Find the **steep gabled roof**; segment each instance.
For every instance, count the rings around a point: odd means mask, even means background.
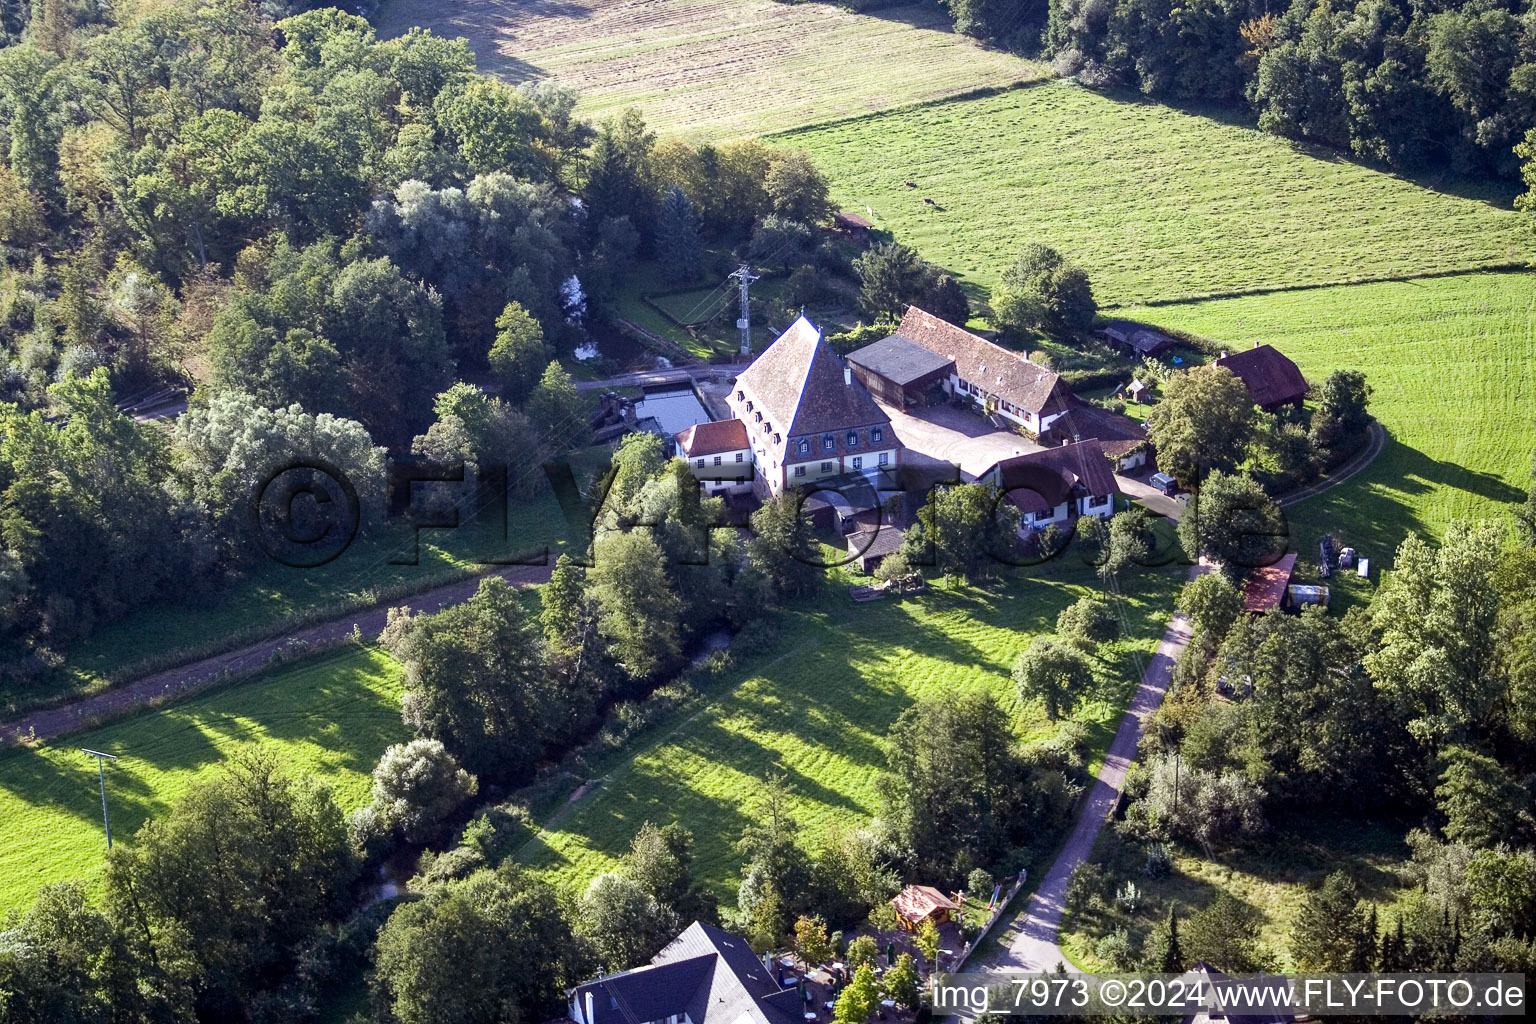
[[[1038,414],[1066,407],[1071,401],[1071,392],[1055,373],[1030,361],[1022,354],[996,345],[912,305],[908,310],[896,332],[898,336],[954,361],[958,376],[1002,397],[1019,408]]]
[[[1309,385],[1294,362],[1268,344],[1221,357],[1215,361],[1215,365],[1227,368],[1243,382],[1249,391],[1255,404],[1266,408],[1302,399],[1308,393]]]
[[[1001,489],[1012,503],[1025,512],[1042,511],[1056,506],[1073,495],[1075,489],[1096,497],[1110,496],[1120,492],[1101,443],[1094,439],[1028,453],[999,461],[979,475],[978,479],[989,480]]]
[[[592,995],[592,1019],[587,1024],[639,1024],[685,1013],[696,1024],[799,1024],[797,990],[783,990],[743,938],[696,921],[659,952],[650,965],[593,980],[572,990],[572,998],[585,1014],[587,994]]]
[[[675,435],[680,449],[687,457],[703,456],[747,449],[749,445],[746,427],[740,419],[730,419],[696,424]]]
[[[847,428],[890,423],[889,416],[880,409],[862,383],[850,375],[817,329],[802,315],[737,378],[737,387],[745,391],[782,439],[781,448],[791,436],[814,434]]]

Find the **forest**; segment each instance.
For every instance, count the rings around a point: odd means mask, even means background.
[[[516,87],[479,75],[468,45],[417,30],[381,43],[365,19],[330,8],[223,0],[127,4],[47,0],[5,4],[0,76],[0,546],[0,642],[9,672],[42,673],[58,663],[62,648],[138,604],[219,591],[260,556],[243,521],[247,491],[284,460],[321,457],[357,482],[366,528],[382,519],[387,455],[507,467],[514,495],[544,487],[541,462],[587,439],[587,407],[562,362],[583,339],[580,318],[608,316],[616,282],[639,258],[656,258],[686,281],[700,273],[708,239],[740,236],[761,219],[809,237],[799,222],[827,216],[826,183],[802,155],[749,141],[713,148],[657,138],[633,110],[595,127],[574,116],[575,92],[550,83]],[[168,431],[119,412],[131,399],[168,383],[190,387],[189,410]]]

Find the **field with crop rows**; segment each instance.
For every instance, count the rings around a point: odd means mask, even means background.
[[[1144,311],[1150,319],[1243,348],[1256,341],[1269,342],[1295,359],[1310,381],[1319,381],[1333,368],[1363,369],[1374,389],[1372,409],[1390,433],[1389,445],[1369,468],[1339,488],[1287,510],[1305,552],[1323,531],[1331,531],[1375,556],[1380,566],[1408,531],[1439,533],[1452,517],[1504,516],[1503,504],[1523,500],[1536,448],[1536,280],[1525,274],[1484,274],[1409,282],[1374,284],[1167,306]]]
[[[95,887],[100,882],[105,850],[96,765],[77,748],[86,747],[120,756],[106,771],[106,788],[115,843],[131,842],[135,831],[148,817],[164,815],[189,788],[219,772],[224,761],[238,750],[259,744],[275,751],[294,776],[310,773],[331,787],[344,810],[368,802],[371,771],[386,746],[411,738],[400,716],[401,682],[396,664],[377,649],[349,646],[342,651],[286,667],[161,710],[149,711],[39,747],[0,752],[0,919],[11,909],[25,907],[44,884],[78,878]]]
[[[1033,634],[1053,631],[1058,611],[1097,583],[1081,565],[1059,564],[1042,572],[1020,572],[993,586],[952,591],[937,589],[910,600],[853,605],[839,587],[829,587],[822,599],[787,611],[778,648],[745,664],[731,689],[608,776],[600,786],[545,823],[545,830],[519,857],[567,890],[578,890],[596,874],[612,868],[643,821],[680,821],[695,832],[696,873],[723,901],[734,903],[740,860],[733,847],[767,775],[781,773],[795,791],[791,809],[812,849],[835,827],[865,821],[875,812],[875,777],[886,765],[879,744],[893,720],[915,700],[955,691],[987,690],[1014,714],[1016,730],[1026,737],[1044,737],[1054,730],[1034,703],[1021,707],[1009,674],[1014,660]],[[1162,632],[1181,568],[1129,575],[1121,608],[1125,640],[1103,646],[1097,656],[1098,684],[1073,717],[1086,725],[1096,760],[1107,747],[1156,639]]]
[[[770,0],[550,0],[387,0],[375,20],[381,38],[391,37],[419,24],[447,37],[465,36],[474,48],[481,70],[514,82],[548,78],[577,87],[582,93],[580,112],[597,120],[637,105],[653,128],[701,141],[758,134],[1041,77],[1042,67],[1030,61],[984,48],[952,32],[939,3],[909,3],[858,16],[829,2],[781,3]]]
[[[990,287],[1026,243],[1049,243],[1087,267],[1101,305],[1204,296],[1234,291],[1400,277],[1525,262],[1533,253],[1528,219],[1508,206],[1512,193],[1495,187],[1440,183],[1440,191],[1348,162],[1335,154],[1309,151],[1250,127],[1125,97],[1108,97],[1068,83],[1052,83],[993,96],[883,114],[785,133],[771,139],[775,144],[807,149],[832,179],[834,196],[846,209],[870,209],[879,225],[976,286]]]

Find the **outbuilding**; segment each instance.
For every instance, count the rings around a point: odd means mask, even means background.
[[[944,397],[943,383],[954,370],[954,361],[898,335],[893,335],[854,351],[846,359],[854,375],[875,397],[888,406],[900,409],[925,406]]]
[[[872,531],[862,529],[847,535],[847,547],[849,555],[864,573],[872,574],[884,558],[900,549],[903,538],[902,530],[894,526],[883,525]]]
[[[949,922],[952,912],[962,910],[961,906],[932,886],[910,885],[894,897],[891,902],[903,926],[910,931],[915,931],[926,921],[932,920],[936,925]]]
[[[1253,348],[1218,358],[1214,364],[1227,369],[1240,379],[1249,391],[1255,405],[1272,414],[1286,404],[1301,408],[1310,386],[1295,363],[1272,346],[1265,344],[1256,344]]]

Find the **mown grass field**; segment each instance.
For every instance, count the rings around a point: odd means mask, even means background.
[[[381,38],[390,38],[420,24],[445,37],[466,36],[475,50],[480,70],[514,82],[549,78],[580,89],[582,114],[598,120],[633,105],[641,109],[652,128],[703,141],[752,135],[1040,77],[1044,68],[1027,60],[983,48],[950,30],[947,17],[938,3],[912,3],[856,16],[829,2],[786,3],[753,0],[386,0],[374,20]]]
[[[1115,888],[1128,878],[1143,891],[1142,906],[1132,915],[1106,896],[1107,906],[1066,916],[1059,943],[1078,966],[1099,971],[1111,969],[1093,953],[1097,939],[1122,926],[1140,943],[1166,915],[1171,902],[1183,919],[1204,908],[1223,890],[1262,913],[1259,943],[1277,955],[1276,967],[1289,968],[1289,934],[1308,891],[1333,871],[1349,871],[1361,886],[1361,896],[1385,910],[1397,901],[1410,855],[1401,831],[1380,824],[1327,818],[1322,820],[1297,818],[1276,823],[1273,832],[1264,839],[1262,848],[1206,857],[1189,850],[1174,852],[1172,871],[1160,879],[1147,879],[1142,869],[1145,856],[1140,846],[1122,841],[1112,830],[1104,830],[1093,858],[1104,863]],[[1383,913],[1383,930],[1391,926],[1394,915]]]
[[[531,501],[509,504],[504,525],[492,516],[468,521],[458,530],[422,530],[417,565],[391,564],[410,557],[409,528],[397,523],[378,536],[360,538],[333,562],[311,569],[292,568],[275,562],[261,562],[221,594],[189,594],[187,601],[152,604],[103,626],[65,652],[65,663],[51,675],[30,682],[0,685],[0,716],[50,701],[94,693],[116,682],[262,638],[292,623],[325,620],[377,602],[387,596],[425,590],[488,567],[476,564],[490,559],[533,558],[548,548],[553,559],[566,540],[567,526],[555,497],[547,493]]]
[[[401,681],[396,664],[378,649],[349,646],[335,653],[296,664],[161,710],[153,710],[37,748],[0,753],[0,914],[26,906],[44,884],[77,878],[94,887],[100,883],[105,851],[96,765],[77,748],[86,747],[119,755],[105,775],[115,844],[128,841],[147,818],[167,813],[182,793],[219,772],[224,761],[238,750],[261,744],[277,752],[290,773],[311,774],[331,786],[340,805],[349,810],[368,801],[371,771],[386,746],[411,738],[400,716]]]
[[[774,144],[807,149],[832,180],[834,197],[847,209],[871,208],[879,225],[976,286],[991,287],[1025,244],[1038,241],[1054,246],[1088,268],[1101,305],[1196,297],[1261,288],[1377,279],[1484,267],[1529,259],[1533,247],[1527,220],[1509,208],[1510,191],[1443,182],[1440,191],[1356,165],[1326,151],[1307,151],[1248,126],[1124,97],[1107,97],[1067,83],[1053,83],[981,98],[897,111],[776,135]]]
[[[1524,500],[1536,444],[1536,280],[1526,274],[1485,274],[1398,283],[1384,283],[1167,306],[1144,311],[1148,319],[1244,348],[1256,341],[1271,343],[1294,359],[1312,382],[1321,381],[1333,368],[1363,369],[1374,389],[1372,409],[1391,435],[1387,447],[1370,467],[1337,489],[1287,510],[1304,556],[1314,553],[1317,537],[1329,530],[1386,568],[1398,542],[1410,531],[1439,534],[1452,518],[1502,517],[1507,503]]]
[[[544,833],[521,852],[520,859],[568,890],[577,891],[596,874],[612,868],[643,821],[680,821],[695,833],[696,874],[724,900],[733,904],[741,863],[732,845],[746,823],[765,776],[782,773],[794,790],[793,809],[808,847],[815,848],[833,827],[865,821],[876,811],[875,778],[885,765],[879,743],[896,717],[915,700],[953,691],[988,690],[1011,712],[1021,736],[1042,738],[1053,730],[1036,706],[1021,707],[1009,675],[1014,659],[1033,634],[1053,631],[1057,612],[1096,583],[1089,571],[1063,563],[1029,576],[1019,572],[990,587],[955,591],[936,589],[914,599],[855,605],[835,586],[818,601],[786,611],[779,645],[736,670],[740,679],[729,690],[606,777],[602,785],[546,820]],[[1088,725],[1097,767],[1157,637],[1161,635],[1181,569],[1135,575],[1125,581],[1124,640],[1101,651],[1099,683],[1074,716]]]

